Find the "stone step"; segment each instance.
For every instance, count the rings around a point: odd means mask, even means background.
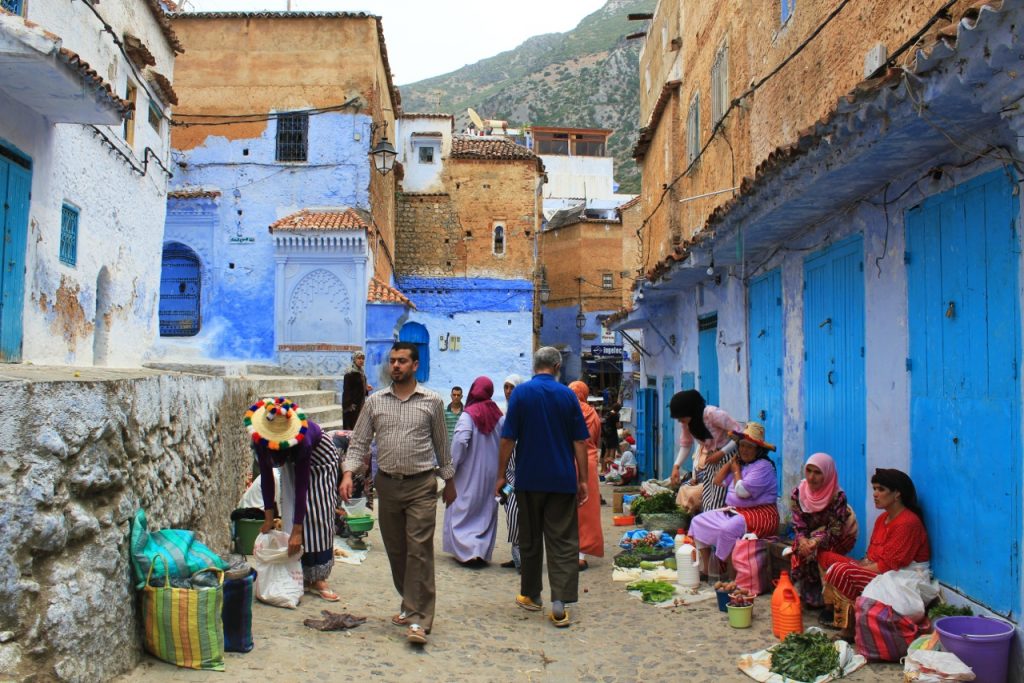
[[[337,399],[336,391],[330,390],[316,390],[314,391],[293,391],[285,395],[291,400],[298,404],[303,411],[308,411],[314,408],[336,405]]]
[[[251,384],[253,393],[265,396],[281,396],[290,397],[293,393],[321,391],[321,384],[329,378],[315,377],[277,376],[247,376],[246,380]]]
[[[341,405],[329,405],[325,406],[315,407],[304,411],[308,418],[313,421],[322,426],[337,423],[341,423],[343,418],[343,413]]]
[[[324,432],[328,432],[336,430],[340,430],[344,429],[343,425],[343,421],[339,420],[325,423],[324,424],[318,423],[321,427]]]

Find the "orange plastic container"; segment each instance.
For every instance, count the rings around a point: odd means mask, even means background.
[[[635,525],[635,515],[614,515],[613,518],[613,524],[616,526],[630,526]]]
[[[781,572],[771,599],[772,633],[782,641],[789,633],[798,632],[803,632],[802,609],[799,596],[786,571]]]

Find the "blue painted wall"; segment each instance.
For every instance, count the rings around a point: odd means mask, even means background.
[[[276,122],[271,121],[260,138],[231,140],[212,134],[200,147],[174,153],[181,167],[172,183],[172,189],[201,187],[222,192],[217,200],[171,200],[164,239],[182,242],[193,248],[204,260],[204,310],[201,332],[186,343],[190,352],[212,359],[273,360],[274,352],[273,294],[275,266],[269,225],[279,218],[304,208],[348,206],[369,210],[368,116],[362,114],[328,113],[309,117],[309,163],[279,163],[275,161]],[[163,337],[160,346],[166,354],[181,350],[182,341],[169,342]],[[205,212],[198,221],[194,206]]]
[[[584,311],[586,323],[582,330],[576,327],[576,320],[579,310],[575,305],[567,307],[542,307],[543,315],[543,324],[540,335],[540,345],[545,346],[554,346],[569,351],[564,357],[563,372],[563,380],[567,383],[580,378],[582,374],[581,361],[581,349],[589,352],[591,346],[607,343],[623,344],[621,336],[616,332],[614,342],[601,342],[601,336],[604,330],[601,320],[615,311]]]

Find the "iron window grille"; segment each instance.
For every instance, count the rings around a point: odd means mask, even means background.
[[[614,285],[613,276],[611,273],[602,273],[602,288],[607,289],[612,289]]]
[[[493,233],[493,253],[496,255],[504,255],[505,251],[505,233],[504,226],[499,224],[495,226]]]
[[[304,113],[294,113],[277,115],[276,156],[276,161],[295,161],[306,162],[308,155],[308,114]]]
[[[728,55],[729,51],[727,43],[723,43],[716,54],[711,73],[712,103],[712,125],[716,125],[721,120],[729,106],[728,65]]]
[[[0,0],[0,7],[14,14],[19,15],[22,13],[23,4],[23,0]]]
[[[434,146],[418,146],[418,159],[420,163],[430,164],[434,163]]]
[[[61,230],[59,252],[59,259],[61,262],[71,266],[75,266],[77,259],[77,241],[79,218],[79,211],[74,207],[67,204],[62,205]]]
[[[700,151],[700,102],[699,93],[695,93],[690,105],[687,118],[687,160],[688,164],[692,164],[697,158]]]

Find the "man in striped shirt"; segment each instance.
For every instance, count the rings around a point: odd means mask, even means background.
[[[433,548],[437,494],[436,474],[445,481],[442,497],[446,506],[455,501],[456,495],[442,399],[439,395],[418,384],[415,378],[419,360],[417,346],[407,342],[396,342],[388,355],[392,386],[368,397],[354,429],[343,466],[344,474],[339,493],[346,502],[351,497],[353,475],[362,473],[371,441],[376,440],[378,472],[375,482],[379,502],[378,519],[395,586],[402,598],[400,612],[391,619],[394,624],[407,627],[407,642],[424,645],[432,627],[436,596]]]

